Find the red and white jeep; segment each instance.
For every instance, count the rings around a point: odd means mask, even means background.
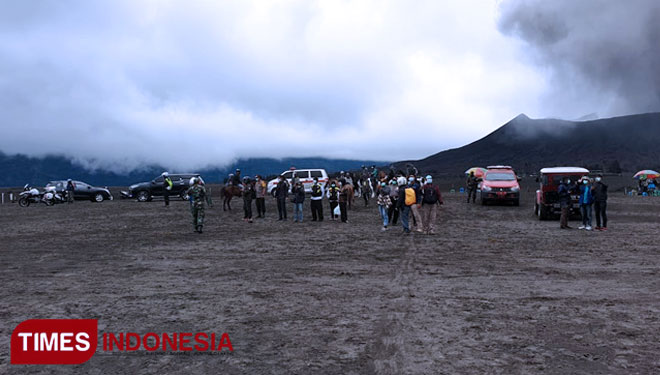
[[[539,220],[544,220],[549,219],[552,215],[561,213],[558,191],[559,186],[564,177],[569,177],[573,184],[583,176],[587,176],[590,172],[588,169],[576,167],[555,167],[553,168],[544,168],[540,170],[540,174],[536,181],[540,183],[540,188],[536,192],[535,214],[538,216]],[[578,198],[577,193],[571,195],[572,200],[571,215],[579,215]]]

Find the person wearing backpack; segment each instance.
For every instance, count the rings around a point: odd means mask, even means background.
[[[424,224],[423,231],[427,234],[435,234],[435,229],[434,227],[437,215],[438,206],[444,203],[439,188],[432,183],[432,176],[428,175],[426,177],[426,183],[422,189],[422,219]]]
[[[318,183],[318,178],[314,176],[313,183],[311,190],[311,201],[312,221],[323,221],[323,211],[322,202],[324,193],[324,189],[322,185]]]
[[[415,175],[411,175],[409,178],[410,186],[415,191],[415,195],[416,203],[410,207],[413,218],[413,224],[411,230],[422,233],[423,223],[421,212],[422,194],[421,184],[417,180]]]
[[[334,220],[338,217],[335,214],[335,209],[338,205],[339,195],[339,191],[340,191],[335,180],[330,181],[330,186],[327,191],[327,195],[330,207],[330,208],[331,219]]]
[[[414,187],[413,189],[411,180],[407,185],[399,186],[399,195],[398,202],[401,222],[403,227],[404,234],[408,234],[411,232],[409,222],[409,216],[411,211],[411,207],[416,204],[416,197]]]

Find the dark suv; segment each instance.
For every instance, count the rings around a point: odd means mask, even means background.
[[[148,182],[143,182],[132,185],[129,187],[128,191],[121,191],[121,198],[134,198],[141,202],[150,201],[155,197],[163,196],[164,188],[163,183],[164,179],[162,175],[161,175]],[[169,178],[171,179],[173,185],[169,193],[170,196],[180,196],[184,201],[188,198],[186,193],[189,187],[189,180],[193,177],[200,177],[200,175],[196,173],[183,173],[181,174],[169,174]]]

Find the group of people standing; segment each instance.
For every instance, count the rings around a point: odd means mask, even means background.
[[[569,177],[565,177],[560,184],[558,189],[559,199],[561,209],[560,224],[560,229],[572,229],[568,224],[570,212],[573,202],[571,196],[572,193],[579,193],[578,203],[582,220],[581,225],[577,228],[589,231],[595,229],[601,231],[607,231],[607,212],[608,186],[602,180],[603,176],[599,175],[593,179],[586,176],[581,177],[574,185]],[[592,228],[592,214],[595,210],[596,222],[596,227]]]
[[[397,176],[386,176],[378,180],[375,190],[383,231],[394,225],[400,220],[404,233],[419,232],[434,234],[438,206],[443,203],[439,188],[433,184],[431,175],[421,178],[411,175],[407,177],[401,175]],[[341,173],[337,179],[331,179],[325,184],[321,183],[318,178],[314,178],[309,196],[312,222],[321,222],[325,219],[323,201],[327,199],[330,211],[329,216],[331,220],[338,220],[344,223],[348,222],[348,211],[353,200],[355,192],[351,176]],[[303,183],[294,176],[290,182],[284,176],[280,176],[272,195],[277,203],[278,221],[286,221],[289,202],[293,205],[293,223],[303,222],[305,201],[308,197]],[[254,180],[246,177],[241,181],[245,222],[252,223],[252,201],[256,200],[258,218],[265,218],[265,198],[268,194],[267,185],[261,176],[257,175]]]

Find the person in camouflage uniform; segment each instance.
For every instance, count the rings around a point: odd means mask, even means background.
[[[190,182],[190,187],[187,192],[190,198],[191,202],[191,210],[194,230],[199,233],[202,233],[202,230],[204,222],[205,207],[206,197],[206,190],[202,184],[200,183],[200,179],[196,177],[193,177]]]

